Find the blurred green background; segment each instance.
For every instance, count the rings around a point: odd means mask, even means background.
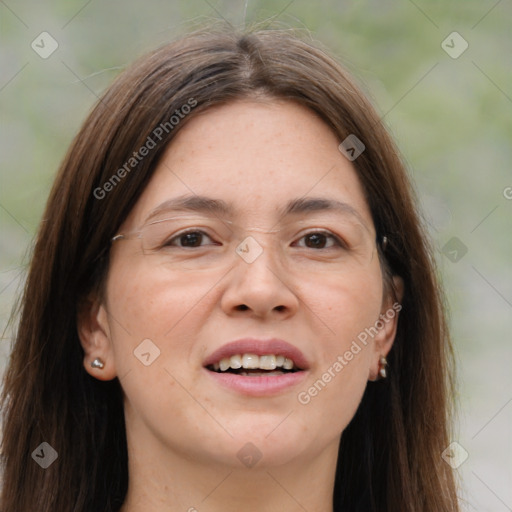
[[[303,0],[262,1],[194,0],[69,1],[0,0],[0,109],[1,115],[0,168],[0,328],[4,329],[17,293],[21,288],[29,252],[55,172],[72,138],[99,95],[123,68],[138,56],[206,22],[223,18],[238,27],[261,20],[302,28],[335,53],[356,76],[378,108],[398,143],[413,180],[438,254],[439,270],[449,299],[451,324],[459,365],[459,420],[455,439],[470,455],[458,469],[463,482],[463,509],[494,512],[512,510],[512,203],[512,37],[512,1],[459,1],[395,0],[307,2]],[[47,59],[32,50],[31,43],[46,30],[59,46]],[[2,371],[10,350],[10,330],[3,334],[0,357]]]

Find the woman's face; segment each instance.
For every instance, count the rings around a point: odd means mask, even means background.
[[[94,320],[81,330],[86,370],[101,380],[119,377],[124,393],[128,438],[147,449],[155,449],[209,464],[220,463],[235,467],[256,463],[272,465],[309,459],[324,452],[334,458],[341,433],[356,412],[368,380],[376,380],[379,356],[387,354],[393,340],[397,314],[383,292],[383,280],[375,245],[375,227],[354,167],[337,148],[340,142],[325,124],[310,111],[291,102],[239,101],[198,114],[176,135],[147,186],[119,232],[129,235],[113,243],[105,299],[93,312]],[[106,364],[102,370],[89,367],[93,357],[101,357]],[[171,201],[187,199],[190,209],[174,208]],[[210,199],[225,207],[212,209]]]

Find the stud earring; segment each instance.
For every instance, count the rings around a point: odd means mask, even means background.
[[[379,361],[380,365],[379,372],[380,375],[384,380],[387,376],[387,365],[388,367],[387,359],[383,356],[381,356]]]
[[[95,358],[91,363],[91,367],[94,368],[104,369],[104,364],[102,360],[99,358]]]

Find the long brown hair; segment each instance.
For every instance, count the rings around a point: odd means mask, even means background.
[[[320,46],[288,30],[254,30],[243,32],[217,27],[195,32],[141,57],[118,77],[94,107],[67,152],[53,186],[37,236],[21,304],[13,350],[5,376],[2,400],[3,416],[1,512],[117,511],[125,498],[128,483],[127,452],[121,388],[118,378],[106,383],[93,378],[83,369],[83,354],[76,327],[77,304],[91,290],[100,290],[108,269],[108,244],[144,189],[166,147],[189,119],[212,106],[257,95],[299,102],[318,114],[341,140],[354,133],[367,147],[353,163],[364,189],[378,235],[389,238],[385,252],[380,254],[384,270],[403,278],[405,290],[396,338],[389,356],[389,376],[385,381],[369,382],[355,417],[343,432],[340,445],[333,499],[334,511],[444,512],[458,510],[453,471],[440,455],[449,443],[450,407],[453,390],[451,345],[447,329],[444,302],[437,279],[432,249],[415,206],[415,195],[397,150],[374,108],[344,68]],[[45,470],[33,461],[32,452],[44,441],[58,452],[58,459]],[[129,161],[151,136],[156,144],[143,159]],[[195,106],[174,125],[168,121],[183,105]],[[155,127],[166,125],[159,138],[153,136]]]

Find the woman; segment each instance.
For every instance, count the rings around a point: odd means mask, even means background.
[[[92,111],[68,151],[55,182],[37,238],[21,308],[19,326],[4,385],[3,472],[2,512],[27,511],[260,511],[454,511],[458,509],[453,473],[440,455],[450,443],[451,347],[431,250],[416,210],[412,189],[396,149],[372,106],[340,65],[318,47],[286,31],[257,31],[241,34],[225,29],[194,32],[141,58],[117,78]]]

